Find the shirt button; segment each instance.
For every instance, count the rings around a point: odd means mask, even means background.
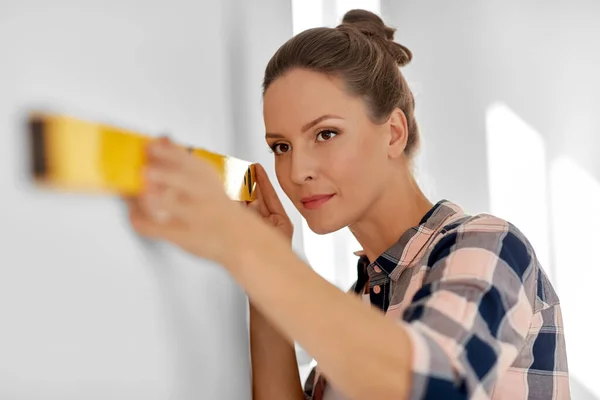
[[[372,289],[375,294],[379,294],[381,291],[381,289],[379,285],[375,286],[374,285],[373,289]]]
[[[378,266],[374,266],[374,271],[377,273],[381,273],[382,271]]]

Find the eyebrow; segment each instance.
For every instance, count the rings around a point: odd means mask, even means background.
[[[325,120],[330,119],[344,119],[341,117],[336,115],[330,114],[325,114],[306,124],[301,129],[302,133],[304,133],[319,123]],[[284,138],[284,135],[277,133],[270,133],[266,132],[266,138]]]

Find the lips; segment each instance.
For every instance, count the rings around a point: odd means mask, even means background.
[[[317,195],[304,198],[301,201],[303,205],[306,209],[314,209],[318,208],[330,200],[334,195],[335,194],[329,194],[327,195]]]

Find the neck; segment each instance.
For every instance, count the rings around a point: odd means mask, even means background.
[[[394,184],[379,197],[369,210],[360,220],[348,227],[362,247],[365,254],[371,262],[394,244],[404,232],[417,225],[426,213],[434,206],[421,191],[413,177],[409,176]]]

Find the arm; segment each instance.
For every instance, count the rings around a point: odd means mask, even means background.
[[[145,236],[165,239],[198,256],[211,259],[222,264],[246,291],[254,305],[284,337],[296,339],[319,363],[322,371],[343,394],[354,399],[379,399],[432,398],[437,393],[444,393],[444,397],[463,398],[472,395],[485,399],[501,374],[507,370],[526,336],[532,313],[531,303],[535,297],[535,272],[530,251],[503,222],[481,222],[479,228],[460,227],[460,236],[451,232],[442,241],[446,244],[436,250],[429,283],[413,300],[413,310],[404,317],[409,321],[399,323],[383,317],[380,312],[361,303],[358,297],[346,295],[317,275],[293,253],[284,235],[264,223],[258,216],[228,202],[220,181],[211,166],[198,160],[164,139],[149,146],[150,167],[146,170],[146,187],[142,196],[130,203],[130,220],[135,230]],[[453,300],[450,308],[444,298]]]
[[[254,305],[250,299],[250,337],[253,387],[253,400],[285,399],[298,400],[304,399],[293,340],[286,339],[265,317]],[[290,249],[293,236],[293,226],[269,180],[268,175],[260,164],[255,164],[257,186],[256,191],[256,200],[249,204],[245,204],[249,209],[253,209],[258,216],[268,225],[272,226],[286,238],[287,245]]]
[[[247,291],[257,307],[288,337],[294,337],[318,360],[322,372],[348,397],[358,399],[413,399],[450,398],[465,399],[475,395],[489,396],[498,379],[514,360],[527,333],[532,314],[530,295],[525,289],[535,274],[531,274],[531,258],[524,245],[511,233],[502,238],[503,233],[496,231],[488,234],[484,231],[450,236],[438,245],[432,276],[440,278],[425,285],[416,295],[405,315],[406,320],[396,323],[372,308],[366,307],[355,297],[346,295],[311,271],[267,227],[251,224],[256,234],[238,243],[246,243],[222,261]]]
[[[410,388],[410,345],[405,331],[392,321],[383,317],[380,312],[364,305],[356,296],[347,295],[315,273],[293,253],[284,237],[256,219],[253,214],[235,215],[236,224],[247,226],[246,232],[251,230],[253,234],[249,235],[234,229],[229,230],[237,236],[232,238],[236,244],[236,251],[223,252],[219,261],[246,290],[255,307],[286,337],[292,337],[317,359],[324,374],[347,396],[354,399],[406,399]],[[389,343],[398,343],[396,351],[390,351]]]
[[[211,165],[198,159],[166,139],[151,142],[147,149],[148,163],[144,171],[144,190],[140,196],[129,201],[129,218],[134,229],[146,237],[164,239],[199,257],[207,258],[220,263],[245,290],[254,305],[284,337],[296,340],[320,363],[322,371],[343,394],[353,399],[402,399],[407,397],[410,386],[410,372],[411,348],[405,331],[392,321],[370,307],[365,307],[356,296],[347,295],[312,271],[309,266],[298,258],[289,246],[289,238],[263,221],[260,216],[232,203],[223,189],[223,183]],[[390,351],[388,343],[397,343],[398,347]]]
[[[283,399],[298,400],[304,399],[299,374],[293,342],[286,339],[274,328],[256,308],[250,301],[250,335],[253,383],[253,400]]]

